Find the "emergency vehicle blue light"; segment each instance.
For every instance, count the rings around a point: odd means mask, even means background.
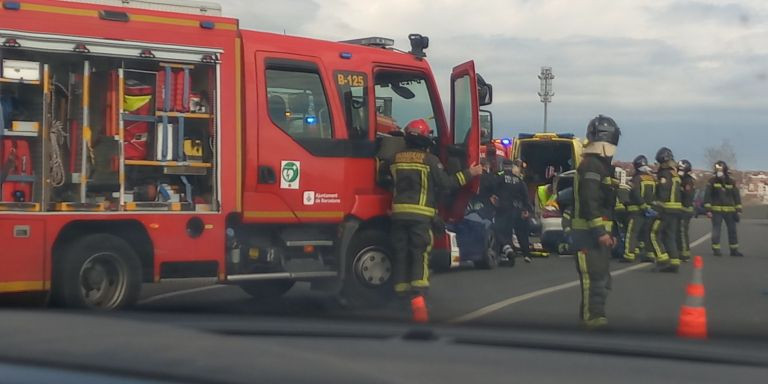
[[[314,125],[316,122],[316,117],[314,116],[308,116],[304,118],[306,124],[310,125]]]
[[[201,21],[200,23],[200,27],[204,29],[214,29],[215,27],[215,23],[212,21]]]
[[[21,6],[20,2],[14,1],[4,1],[3,3],[3,7],[8,10],[20,10]]]
[[[511,144],[511,140],[507,138],[505,138],[501,140],[502,145],[507,146]]]
[[[349,52],[341,52],[340,55],[341,58],[344,59],[350,59],[352,58],[352,54]]]

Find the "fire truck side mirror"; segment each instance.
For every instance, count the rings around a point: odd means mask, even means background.
[[[493,88],[491,84],[486,82],[480,74],[477,74],[478,95],[479,105],[482,106],[486,106],[492,104]]]

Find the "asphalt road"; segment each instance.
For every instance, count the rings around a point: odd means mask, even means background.
[[[578,325],[579,286],[573,257],[555,257],[535,259],[531,264],[518,263],[514,268],[504,267],[489,271],[466,269],[433,275],[431,292],[428,299],[432,322],[438,323],[543,328],[572,328]],[[748,256],[740,258],[712,256],[710,250],[710,224],[704,217],[693,221],[691,237],[694,254],[703,256],[709,330],[711,336],[768,338],[768,254],[765,250],[768,219],[743,219],[739,228],[741,250]],[[277,316],[390,320],[403,320],[402,315],[392,308],[350,309],[340,306],[332,296],[310,290],[308,285],[298,284],[282,298],[269,301],[256,301],[236,287],[212,285],[210,281],[187,281],[145,285],[142,299],[136,310],[142,312],[183,312],[253,316]],[[674,334],[680,307],[685,298],[685,288],[691,277],[692,265],[686,262],[678,274],[656,273],[650,264],[627,264],[612,262],[613,290],[609,296],[607,310],[611,328],[617,331]]]

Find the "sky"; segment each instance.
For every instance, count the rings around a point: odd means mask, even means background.
[[[466,60],[475,60],[477,71],[494,86],[494,104],[488,108],[494,113],[495,136],[501,137],[542,130],[544,109],[538,97],[540,66],[551,66],[555,75],[553,100],[549,107],[549,131],[572,132],[583,137],[588,121],[598,113],[613,117],[623,130],[617,158],[627,161],[642,153],[651,158],[662,145],[672,148],[678,159],[687,158],[697,167],[705,167],[704,149],[729,139],[738,152],[738,169],[768,169],[768,28],[768,0],[721,1],[705,0],[428,0],[359,1],[355,0],[218,0],[226,16],[238,17],[243,28],[332,40],[342,40],[370,36],[394,37],[397,48],[408,50],[408,33],[420,33],[431,38],[427,57],[437,77],[443,99],[448,100],[450,68]]]

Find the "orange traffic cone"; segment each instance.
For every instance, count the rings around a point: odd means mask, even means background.
[[[686,290],[687,294],[686,302],[681,308],[677,333],[679,337],[695,339],[707,339],[707,321],[706,310],[704,306],[704,299],[705,291],[703,283],[702,271],[703,263],[701,256],[695,256],[693,264],[694,269],[691,283],[689,283]]]
[[[428,312],[425,299],[423,295],[419,295],[411,299],[412,322],[417,323],[428,323]]]

